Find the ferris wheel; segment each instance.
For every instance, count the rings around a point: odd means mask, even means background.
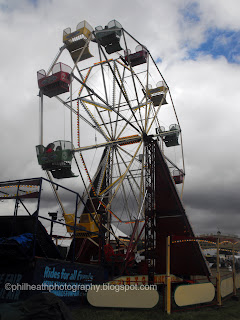
[[[133,234],[135,222],[140,221],[138,233],[145,218],[145,203],[147,195],[146,177],[149,164],[147,160],[148,155],[146,148],[150,140],[155,140],[159,146],[166,162],[176,187],[183,186],[185,172],[182,145],[181,129],[168,85],[159,70],[148,49],[128,33],[117,20],[112,20],[104,27],[99,26],[94,29],[85,21],[79,23],[73,32],[69,27],[63,31],[63,45],[47,72],[41,69],[38,73],[38,81],[40,92],[40,142],[37,148],[38,161],[51,179],[62,179],[71,178],[72,183],[81,185],[83,203],[79,205],[79,211],[80,223],[85,223],[83,218],[86,213],[86,204],[94,216],[98,218],[99,212],[104,214],[105,218],[104,223],[109,234],[114,233],[113,226],[127,234]],[[45,125],[44,119],[49,111],[46,106],[49,102],[50,98],[54,98],[64,109],[69,110],[67,128],[69,135],[69,139],[58,139],[51,141],[44,135]],[[67,221],[71,224],[71,216],[63,209]],[[65,59],[59,63],[60,57]]]

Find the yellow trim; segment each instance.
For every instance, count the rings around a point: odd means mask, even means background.
[[[168,90],[168,88],[164,86],[160,86],[160,87],[153,88],[151,89],[147,89],[146,92],[148,96],[150,96],[155,93],[164,92],[165,94]]]
[[[132,107],[132,110],[136,110],[142,108],[140,107],[144,107],[150,104],[150,102],[145,103],[147,102],[137,105],[139,106]]]
[[[94,63],[95,66],[100,64],[112,61],[114,59],[108,59],[110,60],[105,60],[98,62]]]
[[[101,108],[112,112],[112,109],[106,106],[105,106],[102,104],[86,99],[82,99],[80,100],[91,105],[96,106],[94,107],[99,107]]]
[[[87,38],[89,38],[89,37],[91,33],[91,31],[85,27],[81,28],[69,34],[67,34],[63,35],[63,42],[68,45],[68,44],[72,43],[71,39],[72,40],[77,37],[81,35],[83,35]]]

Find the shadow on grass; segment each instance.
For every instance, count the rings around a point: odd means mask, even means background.
[[[215,306],[212,307],[198,308],[192,311],[182,311],[174,312],[170,315],[168,315],[162,311],[162,310],[159,306],[152,309],[119,309],[95,308],[91,306],[75,307],[71,308],[72,315],[74,320],[139,320],[145,320],[158,319],[169,320],[173,319],[180,320],[225,320],[240,319],[240,301],[235,301],[230,298],[224,302],[223,307],[219,308]],[[238,296],[240,297],[239,293]]]

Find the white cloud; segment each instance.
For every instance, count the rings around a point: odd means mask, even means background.
[[[225,189],[237,188],[239,177],[239,149],[239,88],[238,88],[240,68],[239,64],[231,64],[224,58],[214,59],[210,56],[200,55],[194,60],[189,60],[189,49],[197,48],[206,38],[206,31],[210,28],[231,29],[236,31],[240,29],[239,13],[240,7],[237,0],[221,1],[205,0],[195,1],[194,13],[199,19],[185,19],[183,12],[194,2],[185,0],[177,1],[121,1],[91,1],[84,3],[63,0],[39,1],[36,7],[29,1],[12,1],[0,1],[1,49],[0,53],[1,69],[0,75],[1,99],[0,135],[1,139],[1,180],[39,176],[43,174],[37,163],[34,146],[39,143],[38,114],[38,91],[36,73],[39,69],[47,69],[62,43],[62,30],[67,27],[74,29],[79,22],[84,19],[94,26],[107,24],[111,19],[117,19],[125,29],[148,48],[155,59],[161,58],[160,68],[170,87],[182,128],[186,161],[186,195],[192,188],[196,194],[207,185],[210,191],[220,184],[224,184]],[[55,138],[55,127],[58,120],[54,116],[56,109],[59,119],[62,118],[62,110],[55,102],[48,100],[52,127],[47,129],[48,139]],[[207,213],[203,213],[201,219],[195,220],[192,216],[192,221],[198,225],[199,232],[203,232],[208,223],[206,217],[212,214],[216,216],[212,207]],[[223,223],[225,218],[221,217]]]

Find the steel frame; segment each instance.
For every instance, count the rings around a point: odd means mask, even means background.
[[[148,267],[148,279],[149,283],[154,283],[155,265],[155,253],[156,231],[156,223],[155,200],[155,187],[156,189],[155,180],[155,146],[152,140],[147,139],[145,142],[146,166],[145,171],[145,188],[146,192],[145,205],[145,217],[146,221],[145,228],[145,257]]]

